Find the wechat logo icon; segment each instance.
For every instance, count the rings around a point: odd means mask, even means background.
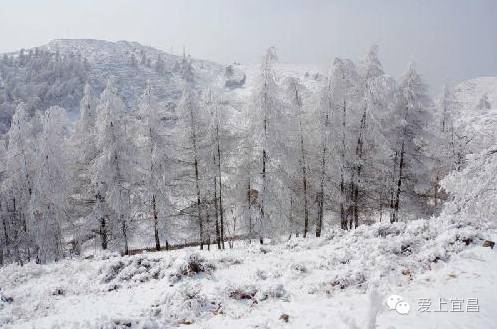
[[[409,303],[402,297],[398,295],[390,295],[386,300],[386,306],[387,306],[389,310],[394,310],[398,313],[402,315],[405,315],[409,313],[410,307]]]

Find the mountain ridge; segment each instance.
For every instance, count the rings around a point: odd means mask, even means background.
[[[95,95],[99,95],[104,88],[108,78],[113,78],[119,93],[128,109],[135,108],[146,86],[150,84],[157,99],[164,104],[176,103],[181,94],[182,65],[185,60],[191,61],[197,80],[199,88],[223,83],[224,66],[216,63],[184,56],[173,55],[158,49],[142,45],[137,42],[123,41],[116,42],[92,39],[55,39],[44,45],[13,53],[0,54],[0,134],[6,132],[10,124],[10,119],[18,103],[23,101],[31,111],[45,111],[48,107],[56,105],[64,107],[72,118],[77,117],[84,84],[89,82]]]

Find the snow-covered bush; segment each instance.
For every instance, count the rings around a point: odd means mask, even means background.
[[[154,279],[160,279],[164,277],[165,271],[169,266],[166,260],[159,258],[152,258],[145,255],[138,255],[136,256],[119,258],[110,260],[101,267],[99,271],[100,281],[101,283],[114,285],[127,284],[129,285],[148,281]]]
[[[255,302],[256,302],[254,298],[257,294],[258,290],[255,285],[251,284],[244,284],[246,285],[236,286],[229,286],[227,290],[228,296],[230,298],[237,300],[249,300]]]
[[[481,151],[481,153],[476,155],[472,155],[467,158],[468,165],[463,170],[453,172],[446,177],[442,182],[442,186],[450,193],[452,199],[445,207],[441,216],[446,217],[452,216],[457,218],[463,222],[471,222],[471,225],[486,229],[497,226],[497,192],[495,188],[497,185],[497,150],[493,145],[492,147]]]
[[[225,265],[225,266],[238,265],[243,263],[243,260],[239,258],[231,256],[224,256],[218,259],[218,263]]]
[[[220,302],[210,298],[202,292],[202,286],[198,283],[182,282],[177,288],[165,295],[162,300],[158,301],[152,308],[152,316],[161,319],[167,323],[182,324],[190,324],[195,322],[198,318],[211,316],[217,314],[222,313],[222,306]]]
[[[279,299],[284,301],[288,301],[289,299],[289,295],[287,291],[281,283],[276,283],[278,284],[272,284],[262,288],[256,292],[255,298],[259,301],[264,301],[271,298],[275,299]]]
[[[303,274],[308,272],[308,269],[304,264],[300,263],[295,263],[291,265],[290,268],[293,272],[299,274]]]
[[[214,264],[198,253],[193,253],[191,254],[187,254],[183,257],[179,257],[173,264],[173,271],[169,275],[169,279],[172,283],[180,281],[183,277],[192,277],[200,273],[211,274],[216,268]]]

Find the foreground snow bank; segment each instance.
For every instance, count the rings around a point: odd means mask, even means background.
[[[424,284],[427,277],[470,246],[481,245],[482,239],[488,238],[487,228],[475,223],[440,219],[420,220],[404,223],[380,223],[370,226],[362,226],[351,232],[336,230],[330,232],[323,238],[294,238],[282,244],[261,246],[257,244],[240,243],[235,249],[222,251],[183,250],[136,255],[128,257],[108,256],[93,260],[68,260],[48,265],[27,264],[23,267],[11,265],[0,269],[0,285],[2,293],[12,299],[0,305],[0,327],[5,328],[160,328],[174,326],[189,325],[205,328],[251,328],[288,327],[301,328],[312,324],[316,328],[324,328],[332,324],[339,328],[363,328],[378,320],[376,314],[380,309],[378,296]],[[325,326],[323,319],[330,321]]]

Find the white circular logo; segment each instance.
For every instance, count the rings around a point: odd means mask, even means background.
[[[386,300],[386,304],[389,310],[395,310],[400,314],[404,315],[409,313],[410,307],[410,306],[406,300],[402,297],[398,295],[390,295]]]

